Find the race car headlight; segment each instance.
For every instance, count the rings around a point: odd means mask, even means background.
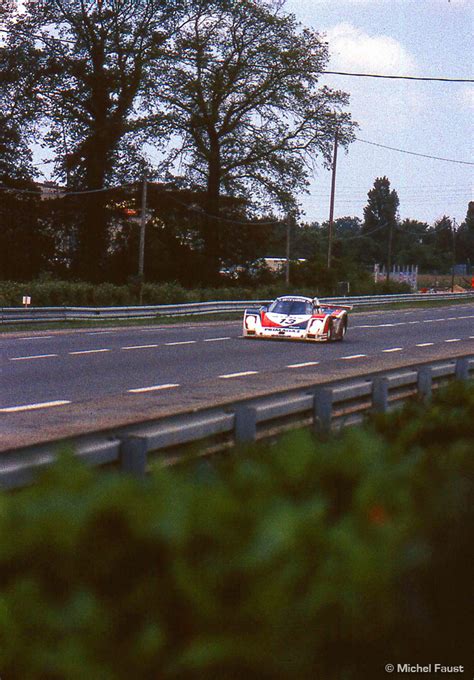
[[[321,328],[322,321],[319,319],[314,319],[316,320],[312,320],[309,329],[310,332],[314,333]]]
[[[254,330],[256,326],[257,320],[258,319],[254,316],[247,316],[245,320],[245,325],[248,330]]]

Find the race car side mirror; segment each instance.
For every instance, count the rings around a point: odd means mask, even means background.
[[[264,305],[260,307],[260,311],[265,312],[269,311],[268,310],[268,305]]]

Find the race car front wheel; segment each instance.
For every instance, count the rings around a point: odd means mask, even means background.
[[[342,324],[340,339],[341,341],[344,340],[347,330],[347,319],[345,319]]]

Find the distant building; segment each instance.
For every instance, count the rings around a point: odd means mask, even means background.
[[[46,200],[58,198],[62,196],[65,192],[65,188],[60,186],[54,182],[50,181],[48,181],[41,183],[37,183],[37,187],[41,190],[41,199]]]
[[[276,272],[281,272],[286,265],[286,258],[276,257],[265,257],[263,259],[266,265],[271,271]],[[293,262],[302,263],[306,262],[306,259],[302,258],[295,259],[291,258],[289,259]]]

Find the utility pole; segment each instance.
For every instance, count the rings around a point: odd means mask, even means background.
[[[456,260],[456,228],[457,226],[455,218],[453,218],[451,230],[452,232],[452,265],[451,288],[451,292],[454,292],[455,268]]]
[[[285,280],[288,287],[290,280],[290,242],[291,220],[291,216],[288,212],[286,220],[286,263]]]
[[[147,216],[147,180],[144,176],[142,187],[141,217],[140,224],[139,256],[138,263],[138,273],[140,289],[139,294],[139,304],[142,304],[143,294],[144,268],[145,237],[145,233]]]
[[[386,282],[388,283],[390,279],[390,276],[392,264],[392,253],[393,231],[393,220],[390,220],[389,225],[389,233],[387,253],[387,263]]]
[[[331,188],[330,205],[329,222],[328,245],[327,266],[329,270],[331,268],[332,254],[332,247],[334,223],[334,207],[335,197],[336,175],[337,156],[338,144],[338,136],[339,132],[337,126],[335,132],[333,157],[332,168],[332,177]]]

